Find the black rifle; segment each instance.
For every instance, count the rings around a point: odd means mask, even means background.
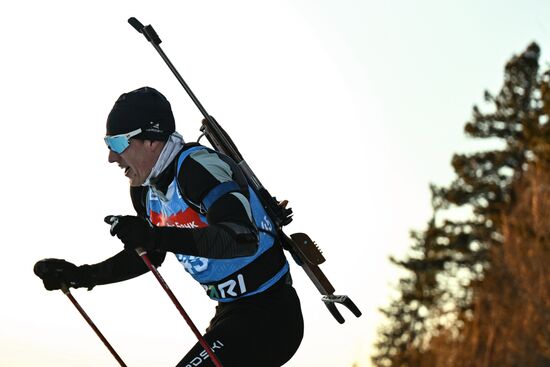
[[[334,288],[319,267],[325,260],[320,250],[314,242],[305,233],[296,233],[288,237],[281,228],[292,221],[292,210],[281,205],[264,187],[248,165],[229,136],[213,117],[209,115],[163,51],[160,47],[161,40],[151,25],[143,26],[136,18],[132,17],[128,21],[138,32],[143,34],[158,52],[193,101],[204,117],[200,130],[210,143],[214,149],[232,158],[242,169],[251,187],[256,193],[268,215],[275,223],[277,232],[282,243],[283,248],[290,252],[296,263],[302,267],[322,295],[322,299],[328,309],[339,323],[344,323],[344,319],[336,307],[335,303],[340,303],[347,307],[356,317],[361,316],[361,312],[348,296],[342,295],[334,295]]]

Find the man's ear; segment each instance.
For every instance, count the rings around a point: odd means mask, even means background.
[[[165,142],[164,141],[154,140],[145,140],[145,146],[148,147],[149,150],[153,152],[161,151],[163,148],[165,144]]]

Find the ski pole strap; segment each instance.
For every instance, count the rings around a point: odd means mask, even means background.
[[[337,321],[342,325],[345,321],[343,317],[336,307],[336,303],[340,303],[349,309],[356,317],[360,317],[362,314],[361,312],[351,299],[347,296],[341,296],[331,294],[333,295],[326,295],[322,297],[322,301],[323,301],[330,312]]]
[[[64,284],[62,284],[61,291],[68,297],[71,302],[83,317],[86,321],[110,352],[117,361],[122,367],[128,367],[121,358],[96,326],[80,305],[72,295],[68,287]]]

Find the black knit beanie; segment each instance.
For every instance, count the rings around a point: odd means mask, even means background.
[[[159,92],[155,89],[150,87],[143,87],[123,94],[119,97],[108,116],[106,125],[107,135],[115,135],[127,133],[142,127],[142,132],[134,138],[146,140],[167,140],[171,133],[175,132],[175,123],[170,104],[166,98]]]

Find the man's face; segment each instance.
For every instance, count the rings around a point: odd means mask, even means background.
[[[109,163],[117,163],[124,171],[125,176],[129,178],[131,186],[139,186],[145,182],[157,160],[165,143],[160,141],[143,140],[135,139],[129,139],[129,145],[123,152],[119,154],[109,149],[108,159]]]

